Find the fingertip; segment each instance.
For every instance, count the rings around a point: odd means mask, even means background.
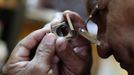
[[[56,37],[55,34],[51,33],[49,33],[45,36],[49,36]]]
[[[68,15],[71,21],[74,26],[74,28],[84,27],[82,26],[84,25],[85,27],[85,23],[81,16],[77,13],[69,10],[65,11],[64,10],[63,15],[64,17],[67,22],[67,17]]]
[[[47,24],[41,29],[47,32],[50,32],[51,30],[51,25],[49,24]]]
[[[63,50],[65,50],[67,46],[67,42],[68,43],[66,39],[63,37],[59,37],[56,42],[56,50],[60,50],[58,51]]]
[[[79,17],[81,16],[77,13],[70,10],[67,10],[63,12],[64,17],[66,14],[69,14],[70,17],[74,17],[75,16]]]
[[[62,13],[66,14],[64,13],[69,13],[73,12],[69,10],[66,10]]]
[[[52,41],[52,39],[56,40],[56,38],[55,34],[51,33],[46,33],[46,36],[43,38],[46,39],[46,38],[51,39],[48,41]]]
[[[52,33],[46,33],[46,35],[43,39],[41,43],[42,44],[45,46],[45,45],[48,46],[49,45],[53,47],[54,45],[55,47],[56,39],[57,37]]]
[[[75,12],[68,10],[67,10],[63,12],[63,16],[66,18],[67,13],[69,16],[69,17],[73,18],[73,13]]]
[[[58,37],[56,43],[57,46],[59,46],[63,45],[66,41],[67,40],[63,37]]]

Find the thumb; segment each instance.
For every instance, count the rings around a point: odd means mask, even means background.
[[[38,47],[35,55],[32,61],[34,63],[38,65],[39,66],[41,67],[39,67],[42,71],[42,68],[44,72],[47,73],[48,73],[50,69],[53,62],[55,50],[55,42],[56,38],[54,34],[50,33],[48,34],[46,34],[46,35],[41,42]]]

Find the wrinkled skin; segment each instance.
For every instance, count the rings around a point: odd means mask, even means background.
[[[113,54],[116,60],[120,63],[121,67],[127,70],[129,75],[134,75],[134,38],[133,40],[134,36],[134,1],[132,0],[98,0],[102,2],[99,3],[99,9],[97,11],[93,16],[92,20],[96,23],[98,24],[98,38],[101,42],[101,44],[102,45],[98,46],[98,52],[101,57],[106,58],[112,54]],[[93,3],[94,0],[87,0],[87,9],[89,14],[90,14]]]
[[[6,75],[90,75],[90,71],[92,60],[91,54],[91,50],[89,46],[90,41],[89,43],[86,39],[85,40],[82,36],[78,35],[71,40],[66,40],[66,39],[62,37],[58,37],[58,38],[52,33],[48,33],[51,31],[50,26],[53,23],[53,24],[57,22],[58,20],[54,22],[49,23],[48,25],[43,28],[33,32],[18,43],[16,47],[14,49],[8,61],[4,67],[3,70],[3,74]],[[84,23],[78,14],[68,11],[69,12],[64,12],[64,16],[68,13],[73,23],[76,30],[80,27],[85,29]],[[37,45],[37,47],[36,52],[34,57],[30,61],[30,57],[29,56],[31,52]]]

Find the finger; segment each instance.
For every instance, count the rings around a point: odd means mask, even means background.
[[[82,19],[78,13],[68,10],[63,12],[63,16],[66,16],[66,14],[69,14],[69,16],[73,22],[77,22],[82,21]]]
[[[79,34],[75,37],[73,38],[72,38],[70,43],[71,43],[75,51],[79,56],[85,60],[86,60],[86,58],[84,58],[89,56],[89,53],[91,53],[90,42],[91,41],[89,41]],[[80,15],[74,12],[70,11],[65,11],[63,14],[65,18],[67,14],[70,16],[71,20],[76,31],[77,33],[79,29],[80,28],[86,29],[86,26],[84,22],[80,16]]]
[[[54,34],[50,33],[46,35],[41,42],[38,47],[36,52],[35,56],[31,62],[36,63],[34,64],[42,65],[40,66],[44,67],[45,70],[43,71],[48,72],[53,62],[55,50],[55,44],[56,36]]]
[[[80,16],[80,15],[75,12],[67,10],[67,11],[64,12],[63,15],[65,19],[66,20],[67,20],[66,15],[68,14],[75,29],[76,30],[78,31],[78,28],[82,28],[86,29],[86,27],[85,23],[81,17]]]
[[[50,31],[48,30],[50,29],[44,28],[37,30],[33,32],[26,37],[18,43],[16,47],[14,49],[11,55],[11,58],[8,60],[11,60],[13,62],[24,61],[28,61],[29,60],[29,56],[31,51],[41,40],[45,34],[45,33]]]
[[[67,41],[66,39],[65,41],[65,38],[60,37],[62,38],[58,38],[56,42],[56,52],[59,57],[67,68],[75,73],[81,72],[82,70],[85,66],[85,61],[82,60],[78,55],[73,52],[73,48],[71,47]]]

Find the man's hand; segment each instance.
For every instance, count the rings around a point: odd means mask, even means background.
[[[8,61],[4,67],[3,70],[4,75],[48,75],[48,73],[51,67],[53,58],[55,51],[55,45],[56,39],[55,35],[51,33],[47,34],[48,31],[50,31],[46,28],[42,28],[44,29],[40,29],[36,31],[35,31],[29,35],[19,42],[15,48],[14,49]],[[32,49],[34,49],[35,45],[36,46],[38,45],[35,56],[34,57],[31,61],[29,57],[29,56]],[[40,43],[38,46],[39,41]]]
[[[70,40],[67,40],[63,37],[58,38],[56,42],[56,54],[57,56],[60,60],[56,63],[55,64],[53,68],[54,68],[54,71],[56,75],[90,75],[90,70],[92,62],[92,58],[90,46],[90,42],[81,36],[82,35],[77,34],[77,36],[76,36]],[[84,22],[78,14],[74,12],[68,11],[66,11],[62,14],[65,16],[67,14],[69,14],[70,17],[73,25],[74,25],[75,30],[78,31],[79,27],[80,28],[86,29],[85,24]]]
[[[89,44],[91,42],[89,42],[84,38],[78,34],[77,36],[70,40],[67,40],[63,37],[55,37],[55,35],[51,33],[47,33],[51,31],[50,26],[55,23],[62,21],[63,17],[61,17],[62,18],[56,17],[54,20],[42,29],[36,31],[32,33],[25,38],[21,41],[18,44],[13,51],[8,61],[5,66],[4,65],[3,71],[5,75],[52,75],[90,75],[90,71],[92,60],[91,54],[91,50]],[[79,15],[73,12],[69,11],[62,13],[63,16],[66,16],[64,15],[69,14],[75,29],[77,31],[79,27],[84,28],[85,30],[84,22],[80,17]],[[35,55],[31,61],[29,55],[30,57],[31,51],[37,46],[36,52]]]

